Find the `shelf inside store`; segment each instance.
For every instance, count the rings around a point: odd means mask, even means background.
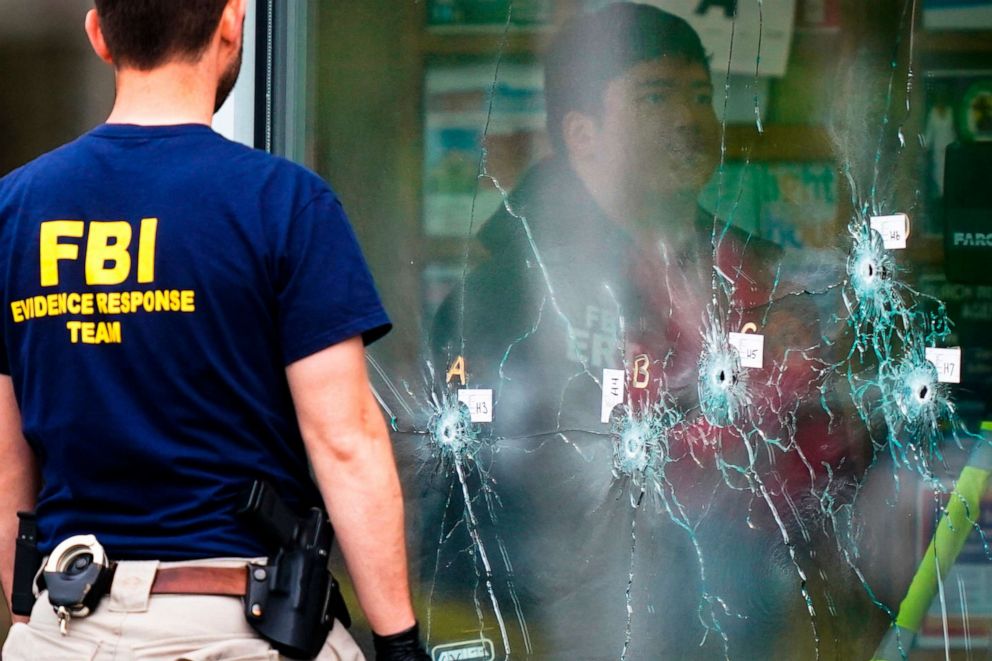
[[[726,130],[726,155],[728,160],[774,161],[793,162],[817,162],[833,160],[833,151],[827,131],[822,126],[800,125],[766,125],[760,133],[755,125],[727,125]]]
[[[916,34],[917,47],[921,52],[938,53],[985,53],[992,52],[992,30],[976,30],[972,31],[956,30],[946,30],[942,31],[921,31]]]
[[[488,25],[479,26],[432,26],[424,30],[421,36],[420,51],[426,55],[452,56],[495,57],[499,54],[513,56],[532,56],[540,54],[553,33],[550,27],[528,27]]]

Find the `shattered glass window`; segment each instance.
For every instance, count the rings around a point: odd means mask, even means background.
[[[434,659],[870,659],[987,658],[992,651],[992,498],[987,493],[992,453],[985,443],[992,379],[992,4],[985,0],[647,0],[642,4],[596,0],[345,0],[312,4],[311,119],[304,133],[313,165],[333,183],[354,223],[397,329],[368,355],[375,391],[389,422],[405,490],[415,604]]]

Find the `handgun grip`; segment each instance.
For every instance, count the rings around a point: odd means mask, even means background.
[[[268,538],[275,545],[281,547],[288,547],[294,542],[297,532],[298,518],[283,502],[269,484],[261,480],[255,480],[252,485],[244,504],[237,514],[244,517],[262,534]]]

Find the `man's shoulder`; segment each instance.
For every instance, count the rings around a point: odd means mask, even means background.
[[[260,186],[263,197],[291,200],[294,205],[301,208],[316,199],[325,198],[334,204],[339,199],[328,181],[309,168],[289,159],[225,139],[227,149],[231,150],[229,169],[230,175],[241,179],[245,182],[254,181]]]
[[[18,187],[39,176],[50,174],[57,177],[59,173],[75,167],[76,159],[81,147],[80,143],[85,136],[82,136],[55,148],[14,169],[0,177],[0,199]]]
[[[534,299],[535,292],[540,290],[542,283],[525,265],[506,259],[506,255],[489,258],[469,271],[464,279],[455,283],[435,314],[431,326],[431,342],[435,353],[449,351],[454,342],[460,342],[462,336],[473,339],[479,346],[490,343],[505,344],[531,324],[536,311]]]
[[[190,158],[198,160],[208,160],[221,159],[224,164],[224,172],[218,173],[223,176],[242,176],[260,179],[273,176],[296,180],[312,185],[320,185],[323,181],[320,176],[308,168],[286,158],[231,139],[215,131],[211,131],[198,136],[204,140],[201,150],[197,153],[190,154]]]

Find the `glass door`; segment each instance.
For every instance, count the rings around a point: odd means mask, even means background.
[[[331,182],[352,220],[397,328],[369,351],[375,389],[391,428],[405,486],[416,607],[435,659],[873,659],[983,658],[989,654],[992,628],[988,422],[992,391],[992,223],[992,2],[932,0],[654,0],[641,4],[595,0],[343,0],[276,4],[268,146],[310,165]]]

